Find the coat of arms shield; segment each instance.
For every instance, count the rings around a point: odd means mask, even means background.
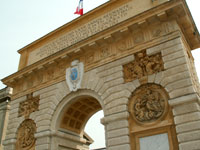
[[[77,91],[80,87],[81,89],[81,83],[83,75],[84,70],[84,66],[83,63],[78,61],[79,60],[75,60],[71,63],[71,67],[66,69],[66,81],[69,87],[70,91]]]

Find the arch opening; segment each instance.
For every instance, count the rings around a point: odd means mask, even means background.
[[[82,134],[85,126],[90,117],[97,112],[102,109],[100,104],[99,103],[95,98],[91,97],[82,97],[74,101],[66,108],[65,107],[64,113],[62,116],[62,118],[60,124],[60,128],[66,129],[79,134]]]
[[[54,116],[55,120],[55,129],[56,133],[52,140],[53,143],[57,142],[56,147],[55,144],[53,145],[55,148],[68,149],[79,149],[88,150],[92,147],[89,146],[95,141],[90,137],[90,134],[87,134],[85,128],[87,123],[92,121],[88,121],[94,116],[95,118],[95,122],[93,119],[93,124],[100,124],[100,118],[96,118],[95,114],[100,111],[102,115],[101,118],[103,117],[103,107],[100,100],[99,99],[98,95],[87,93],[89,91],[78,91],[78,93],[73,93],[64,98],[57,108],[57,109]],[[94,126],[90,128],[96,127],[96,125],[92,125]],[[105,136],[104,134],[103,139]],[[104,131],[104,126],[103,129]],[[70,143],[71,145],[68,144]]]

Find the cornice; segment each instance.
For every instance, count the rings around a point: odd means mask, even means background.
[[[45,82],[38,85],[27,85],[25,89],[21,89],[20,92],[14,88],[14,93],[13,98],[19,97],[29,93],[62,81],[65,80],[65,70],[73,59],[78,59],[85,63],[85,70],[86,72],[90,70],[123,57],[127,56],[143,49],[151,47],[167,40],[182,36],[184,36],[192,50],[193,46],[190,41],[187,37],[192,33],[190,37],[196,39],[196,42],[199,43],[199,34],[194,35],[193,30],[195,26],[191,20],[191,15],[188,15],[187,7],[184,2],[184,0],[178,0],[176,1],[172,1],[165,3],[131,18],[126,20],[107,29],[99,33],[89,37],[77,43],[43,59],[22,69],[15,73],[3,79],[3,83],[11,87],[16,87],[18,84],[22,84],[22,82],[27,82],[33,78],[40,73],[45,73],[45,77],[50,75],[52,68],[58,69],[60,65],[62,67],[58,71],[59,75],[55,77],[50,77],[51,80],[46,80]],[[117,43],[128,35],[136,36],[138,32],[149,28],[149,30],[155,30],[150,26],[159,27],[160,24],[169,22],[178,22],[179,26],[175,27],[175,24],[173,23],[174,28],[172,32],[171,29],[167,27],[169,25],[165,24],[169,31],[163,35],[159,37],[154,37],[154,39],[149,39],[142,43],[137,44],[123,51],[117,51],[121,54],[115,55],[109,55],[100,59],[95,60],[91,63],[87,63],[86,57],[94,55],[92,52],[98,53],[98,57],[100,57],[99,51],[102,49],[102,45],[108,46],[112,43]],[[180,20],[179,16],[186,17],[186,22],[182,19]],[[185,23],[187,23],[187,33],[185,30]],[[149,37],[149,35],[143,35],[145,36]],[[182,14],[183,11],[186,14]],[[116,53],[115,49],[114,52],[111,53]]]

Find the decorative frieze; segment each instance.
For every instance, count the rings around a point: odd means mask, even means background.
[[[129,82],[133,80],[142,78],[142,77],[156,73],[164,70],[164,67],[161,54],[159,53],[155,55],[151,56],[147,56],[145,51],[143,51],[135,54],[135,59],[134,61],[129,63],[125,65],[124,66],[124,76],[125,82]]]
[[[31,113],[39,110],[39,99],[40,101],[39,97],[33,97],[32,94],[28,94],[27,96],[27,100],[20,103],[19,108],[18,115],[19,117],[24,116],[25,118],[29,118],[29,117]]]
[[[130,111],[132,115],[132,117],[137,121],[135,122],[144,123],[150,123],[155,121],[162,117],[165,113],[167,109],[167,103],[168,97],[166,93],[162,87],[158,85],[154,84],[147,84],[140,87],[134,92],[130,101]]]
[[[57,52],[76,43],[93,35],[110,27],[115,25],[120,22],[126,20],[129,16],[129,12],[131,8],[130,4],[126,4],[108,13],[93,20],[88,23],[83,25],[76,29],[69,32],[68,32],[62,36],[51,42],[46,44],[43,46],[30,53],[29,59],[28,61],[28,65],[32,64],[35,62],[40,60]]]
[[[17,136],[16,149],[17,150],[35,150],[35,146],[36,138],[35,139],[34,135],[36,131],[36,125],[34,121],[29,119],[28,119],[24,121],[23,121],[20,126],[18,130]]]
[[[41,87],[43,87],[65,80],[65,74],[66,68],[70,67],[70,62],[75,59],[79,60],[85,64],[84,68],[85,72],[94,68],[113,61],[113,60],[121,58],[132,54],[139,50],[140,48],[144,49],[150,44],[154,44],[152,42],[155,38],[152,34],[152,28],[144,28],[140,27],[135,31],[131,28],[125,31],[126,33],[121,32],[115,35],[111,35],[110,40],[105,39],[95,42],[88,46],[83,48],[85,53],[80,53],[83,55],[73,55],[69,56],[65,55],[54,61],[50,64],[46,64],[35,69],[27,75],[23,75],[15,80],[14,91],[13,97],[17,97],[21,96],[30,92],[30,88],[32,92]],[[159,24],[153,28],[159,27],[162,31],[157,38],[166,34],[167,33],[174,31],[175,28],[173,26],[174,22],[166,23],[165,22]],[[160,64],[156,63],[152,64],[152,59],[155,59],[155,63],[157,57],[152,57],[146,56],[146,52],[144,55],[144,60],[148,59],[148,65],[146,69],[149,69],[147,74],[145,70],[142,74],[145,75],[151,74],[152,66],[154,71]],[[125,81],[129,83],[129,80],[133,80],[137,78],[137,77],[132,78]],[[135,57],[139,59],[140,55]],[[127,76],[132,76],[127,73]],[[141,71],[135,71],[139,73]],[[139,77],[142,75],[136,75]],[[159,43],[159,39],[157,42]]]

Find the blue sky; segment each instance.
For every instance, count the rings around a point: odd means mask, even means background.
[[[1,50],[0,59],[0,79],[1,79],[17,71],[18,64],[19,60],[19,55],[16,51],[23,47],[53,30],[74,19],[79,16],[73,14],[78,4],[79,0],[16,0],[0,0],[0,52]],[[188,4],[190,8],[196,24],[200,31],[200,10],[199,12],[200,0],[187,0]],[[93,128],[96,124],[90,123],[91,125],[87,126],[90,136],[94,131],[97,136],[97,144],[92,147],[99,147],[104,146],[103,136],[104,133],[103,126],[98,126],[98,130],[95,128]],[[84,11],[86,12],[108,1],[109,0],[84,0]],[[194,50],[193,54],[196,63],[197,71],[200,75],[199,65],[200,67],[200,50]],[[98,113],[94,118],[99,118],[103,117],[103,113]],[[0,89],[5,87],[0,81]]]

